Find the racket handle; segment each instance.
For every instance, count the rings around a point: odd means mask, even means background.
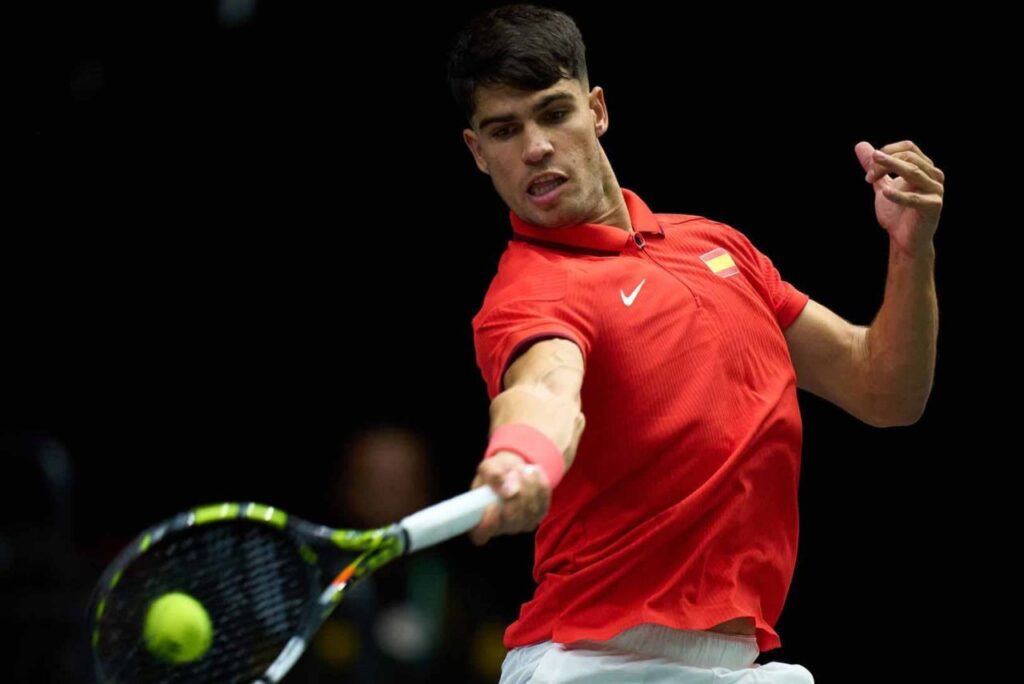
[[[421,510],[403,519],[399,524],[406,531],[409,542],[406,553],[418,551],[467,532],[479,523],[487,506],[501,500],[491,487],[485,485]]]

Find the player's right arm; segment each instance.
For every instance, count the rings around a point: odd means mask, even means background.
[[[495,397],[490,406],[490,432],[492,436],[498,428],[508,425],[522,425],[535,430],[552,442],[562,457],[565,471],[571,466],[586,422],[581,407],[581,390],[584,373],[583,354],[575,343],[567,339],[553,338],[534,343],[508,367],[503,379],[504,390]],[[542,469],[532,465],[516,452],[501,450],[480,463],[471,488],[489,485],[502,497],[502,504],[489,506],[478,526],[470,532],[470,539],[479,546],[495,536],[534,530],[547,511],[550,502],[551,486]]]

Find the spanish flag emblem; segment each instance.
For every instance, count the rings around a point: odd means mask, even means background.
[[[721,248],[717,248],[700,256],[700,258],[708,267],[712,272],[721,277],[725,278],[738,274],[739,270],[729,253]]]

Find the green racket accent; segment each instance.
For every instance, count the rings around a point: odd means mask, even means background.
[[[331,541],[340,548],[348,551],[370,550],[378,548],[386,537],[387,529],[376,529],[374,530],[361,531],[353,530],[337,530],[332,533],[330,537]]]
[[[350,565],[355,566],[350,576],[350,581],[354,581],[373,571],[402,554],[404,550],[404,541],[400,536],[393,533],[393,528],[382,528],[368,531],[338,530],[331,534],[331,541],[344,550],[364,552]],[[332,597],[332,601],[337,603],[341,598],[341,591]]]
[[[195,524],[199,525],[222,521],[237,518],[239,514],[240,508],[238,504],[234,503],[225,503],[200,507],[194,510]]]
[[[402,539],[394,536],[389,535],[382,538],[379,548],[367,558],[363,570],[360,574],[371,572],[402,554],[404,550],[404,543]]]
[[[302,544],[299,549],[300,556],[310,565],[315,565],[318,560],[318,556],[315,551],[306,544]]]
[[[254,503],[247,506],[245,512],[245,517],[251,519],[263,521],[276,527],[283,529],[287,523],[288,516],[284,512],[273,507]]]
[[[123,571],[119,570],[113,576],[111,580],[109,585],[109,589],[114,589],[122,577]]]
[[[140,544],[140,551],[144,553],[147,551],[151,543],[152,539],[151,535],[147,534],[145,536]]]

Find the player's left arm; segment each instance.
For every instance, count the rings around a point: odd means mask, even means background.
[[[912,142],[906,141],[875,149],[864,141],[854,149],[875,191],[875,208],[879,223],[890,235],[890,251],[883,305],[870,326],[855,326],[813,300],[784,332],[796,372],[799,387],[828,400],[869,425],[883,427],[914,424],[923,414],[933,383],[938,325],[938,313],[934,274],[935,249],[933,240],[942,206],[944,190],[944,173]]]

